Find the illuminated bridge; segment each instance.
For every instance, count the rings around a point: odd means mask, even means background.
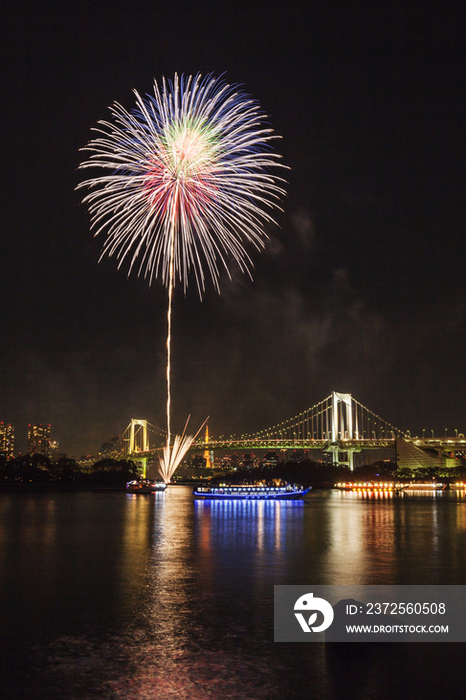
[[[412,448],[403,448],[409,460],[423,464],[426,449],[442,452],[466,449],[466,441],[463,434],[442,438],[411,438],[409,434],[398,429],[362,405],[349,394],[333,392],[327,398],[303,412],[285,421],[258,432],[225,438],[205,440],[199,438],[192,446],[191,451],[240,450],[322,450],[332,454],[332,460],[335,465],[343,465],[353,469],[354,453],[367,449],[393,448],[398,437],[400,446],[411,444]],[[161,448],[166,438],[166,432],[144,420],[132,419],[123,436],[127,445],[126,452],[134,459],[154,456]]]

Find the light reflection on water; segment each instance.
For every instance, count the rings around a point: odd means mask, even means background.
[[[193,501],[190,488],[172,487],[151,497],[114,493],[0,494],[1,537],[0,602],[6,613],[2,619],[2,652],[8,698],[86,699],[245,698],[252,700],[319,697],[324,698],[403,698],[403,684],[411,680],[411,698],[431,697],[430,688],[442,686],[443,694],[455,694],[464,684],[463,651],[455,645],[385,645],[381,654],[379,645],[347,645],[273,644],[273,584],[351,584],[466,583],[466,505],[464,492],[407,494],[400,497],[372,498],[358,493],[314,492],[304,502]],[[441,670],[448,658],[450,672],[447,677]]]
[[[304,501],[232,501],[195,501],[195,514],[197,523],[208,529],[211,534],[209,541],[230,546],[234,543],[247,546],[257,552],[280,550],[284,542],[285,531],[281,524],[285,522],[288,527],[302,527]]]

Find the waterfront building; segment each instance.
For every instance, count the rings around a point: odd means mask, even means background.
[[[14,447],[14,428],[11,424],[7,423],[0,422],[0,455],[5,455],[10,458],[13,457]]]
[[[50,449],[50,432],[51,426],[39,424],[35,425],[29,424],[28,435],[28,454],[42,454],[49,457]]]

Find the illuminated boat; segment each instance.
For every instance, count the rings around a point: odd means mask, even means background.
[[[407,488],[405,484],[390,482],[340,482],[334,485],[335,489],[339,490],[359,492],[392,492],[399,493]]]
[[[140,479],[131,481],[126,484],[126,490],[128,493],[147,494],[156,492],[163,491],[167,488],[167,484],[162,481],[155,481],[148,479]]]
[[[311,489],[311,487],[305,488],[300,485],[270,486],[250,485],[224,485],[220,484],[219,486],[199,487],[193,490],[195,498],[203,499],[230,500],[293,500],[303,498]]]
[[[427,491],[438,491],[438,490],[442,491],[446,489],[447,484],[436,482],[420,483],[412,482],[405,487],[410,490]]]

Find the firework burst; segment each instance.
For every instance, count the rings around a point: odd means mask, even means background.
[[[107,173],[84,181],[78,187],[92,190],[82,200],[88,204],[94,234],[107,233],[101,256],[117,256],[120,266],[128,259],[130,272],[134,267],[151,282],[160,277],[168,289],[167,344],[167,447],[170,448],[170,393],[171,315],[173,287],[178,279],[187,289],[190,274],[194,275],[200,296],[205,291],[206,271],[218,292],[220,271],[233,259],[243,272],[250,273],[252,265],[246,246],[264,247],[264,225],[273,221],[272,210],[279,207],[284,194],[283,180],[274,174],[277,167],[283,167],[270,142],[277,137],[266,124],[257,103],[238,89],[210,75],[204,78],[199,75],[193,77],[175,76],[173,81],[163,80],[161,86],[154,82],[154,95],[143,98],[135,91],[136,107],[129,112],[116,102],[110,109],[112,121],[99,121],[98,136],[83,149],[91,153],[90,158],[79,165],[80,169],[103,168]],[[172,463],[168,455],[164,455],[165,464]]]

